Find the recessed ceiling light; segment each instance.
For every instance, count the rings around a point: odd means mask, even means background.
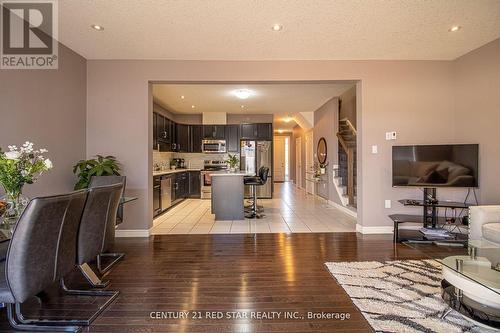
[[[451,32],[455,32],[461,29],[461,26],[455,25],[457,26],[453,26],[448,30]]]
[[[181,99],[185,99],[185,96],[183,95],[180,96]]]
[[[241,105],[241,108],[245,108],[245,105]]]
[[[288,116],[284,118],[283,117],[283,121],[287,123],[293,120],[294,119],[289,116]]]
[[[278,129],[278,133],[283,133],[283,130],[280,129],[279,131]]]
[[[246,99],[255,94],[254,93],[254,92],[248,89],[237,89],[232,92],[233,95],[240,99]]]
[[[99,25],[91,25],[92,28],[98,31],[103,31],[104,29],[104,27]]]
[[[192,105],[191,108],[194,109],[195,107],[195,105]]]
[[[272,30],[275,31],[281,31],[283,28],[284,27],[280,24],[275,24],[272,26]]]

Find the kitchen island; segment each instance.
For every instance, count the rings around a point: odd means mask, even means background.
[[[215,214],[215,220],[244,220],[244,184],[243,179],[247,174],[244,172],[235,172],[219,171],[210,174],[212,185],[212,191],[211,206],[212,214]]]

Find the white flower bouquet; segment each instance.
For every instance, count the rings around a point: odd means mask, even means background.
[[[7,217],[18,217],[24,208],[23,206],[25,203],[21,202],[22,190],[25,184],[33,184],[41,174],[53,168],[52,162],[49,159],[44,157],[43,154],[49,152],[45,149],[33,150],[33,143],[27,141],[19,148],[13,145],[8,147],[9,151],[5,152],[0,149],[0,183],[6,192],[5,200],[9,206],[6,213]]]

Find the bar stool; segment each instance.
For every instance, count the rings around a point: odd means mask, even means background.
[[[247,185],[252,186],[252,190],[253,194],[251,210],[245,214],[245,217],[250,218],[256,218],[260,219],[266,215],[261,214],[260,210],[258,210],[257,205],[257,186],[262,186],[266,184],[268,177],[269,171],[269,167],[261,167],[259,170],[258,176],[244,177],[244,184]]]

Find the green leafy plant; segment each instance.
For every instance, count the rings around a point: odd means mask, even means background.
[[[230,168],[236,168],[238,166],[239,162],[237,155],[235,153],[234,155],[228,154],[229,158],[226,161]]]
[[[84,160],[80,160],[73,168],[73,173],[77,175],[78,180],[74,187],[75,190],[83,189],[88,188],[90,182],[91,176],[103,176],[120,175],[120,165],[114,156],[106,156],[96,155],[95,159]]]

